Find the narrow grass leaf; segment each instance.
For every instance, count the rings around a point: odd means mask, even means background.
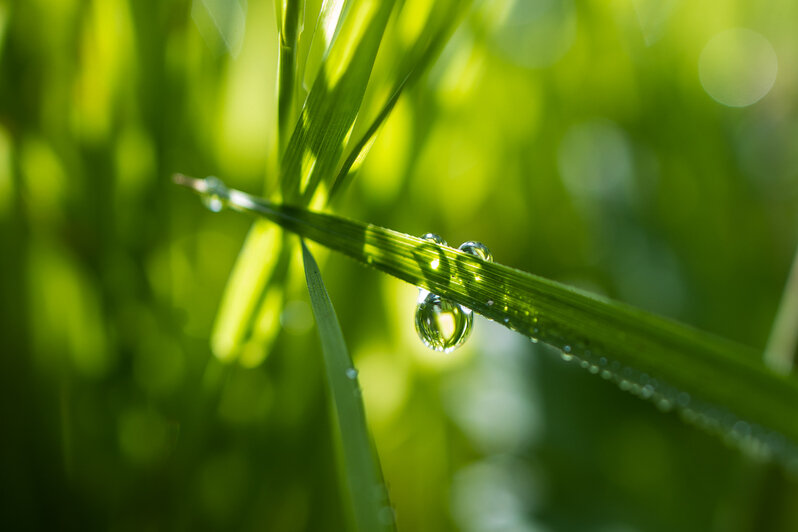
[[[410,54],[413,58],[407,67],[400,70],[407,72],[397,83],[377,115],[372,121],[366,130],[352,147],[332,182],[329,196],[330,200],[342,190],[354,174],[367,153],[375,138],[380,127],[390,114],[404,90],[412,85],[427,69],[434,58],[438,56],[443,46],[459,22],[459,17],[455,15],[446,18],[443,22],[436,24],[431,23],[434,27],[425,33],[429,42],[419,41],[416,47],[422,51]],[[463,10],[451,10],[456,14]]]
[[[334,309],[325,287],[318,266],[303,241],[302,246],[306,278],[311,304],[318,328],[329,389],[334,407],[344,460],[346,479],[357,529],[364,532],[394,529],[392,511],[387,500],[387,494],[376,455],[372,447],[356,371],[353,365]]]
[[[795,255],[789,275],[775,319],[765,352],[765,362],[776,371],[788,374],[793,371],[796,354],[798,347],[798,250]]]
[[[340,29],[340,24],[344,10],[344,5],[352,4],[343,0],[324,0],[320,9],[318,17],[312,33],[309,37],[310,43],[307,56],[301,68],[301,80],[305,89],[309,90],[312,86],[318,73],[319,69],[331,46],[335,36]]]
[[[392,10],[394,2],[390,0],[379,1],[371,0],[352,6],[315,80],[283,158],[280,179],[283,198],[293,204],[304,194],[312,194],[323,177],[332,173],[336,167],[360,107],[384,30]]]
[[[280,153],[283,151],[291,125],[294,123],[293,114],[294,87],[296,71],[296,51],[300,20],[300,15],[302,0],[277,0],[282,2],[282,9],[278,10],[281,17],[279,35],[278,76],[278,133]]]

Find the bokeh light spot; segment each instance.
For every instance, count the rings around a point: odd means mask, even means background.
[[[704,48],[699,59],[699,78],[704,89],[716,102],[732,107],[745,107],[755,103],[768,94],[775,82],[778,69],[778,62],[776,53],[769,41],[762,35],[752,30],[743,28],[734,28],[722,32],[714,36]]]

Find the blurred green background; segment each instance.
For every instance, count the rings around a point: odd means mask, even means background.
[[[0,526],[9,530],[341,530],[346,524],[320,353],[300,269],[292,275],[280,332],[264,363],[252,368],[218,362],[208,349],[210,332],[225,282],[251,221],[238,213],[212,214],[168,180],[171,172],[221,176],[228,185],[259,194],[275,187],[277,32],[271,0],[230,1],[222,25],[211,0],[0,0],[0,277],[2,345],[0,359]],[[349,189],[331,206],[335,213],[413,234],[437,232],[454,245],[469,239],[486,243],[497,261],[633,304],[761,349],[765,345],[798,240],[798,4],[793,0],[662,0],[488,0],[475,3],[431,70],[399,102]],[[697,531],[798,530],[798,483],[774,467],[755,463],[724,443],[564,361],[546,348],[479,318],[471,341],[452,355],[428,351],[411,325],[417,289],[314,247],[361,377],[367,412],[401,531]],[[391,42],[386,41],[374,74],[392,69]],[[400,8],[423,13],[425,1],[408,0]]]

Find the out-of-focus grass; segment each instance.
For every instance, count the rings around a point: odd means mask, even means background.
[[[275,151],[277,27],[272,2],[248,1],[241,52],[233,59],[221,39],[204,38],[191,15],[193,1],[0,1],[0,327],[4,340],[0,363],[3,520],[14,528],[183,528],[313,530],[343,527],[333,451],[325,440],[330,431],[307,302],[292,275],[285,291],[286,305],[270,356],[253,370],[221,363],[210,354],[208,339],[221,293],[249,225],[237,216],[199,213],[195,201],[168,183],[171,172],[224,175],[231,186],[259,194],[265,177],[275,187],[279,157]],[[791,2],[634,3],[483,2],[470,11],[430,72],[400,99],[335,211],[414,234],[435,231],[453,242],[475,239],[486,243],[500,262],[612,297],[762,349],[766,341],[798,239],[798,197],[794,58],[796,6]],[[423,348],[411,327],[415,290],[333,257],[322,263],[325,278],[360,374],[366,405],[401,530],[489,530],[500,522],[524,530],[793,530],[797,522],[794,481],[769,482],[742,454],[563,362],[544,349],[478,321],[473,339],[453,355],[441,356]],[[769,41],[779,63],[774,85],[760,101],[741,108],[726,107],[703,87],[699,67],[703,50],[717,34],[743,25]],[[417,19],[408,17],[378,54],[374,75],[395,74],[402,31]],[[384,98],[365,104],[376,115]]]

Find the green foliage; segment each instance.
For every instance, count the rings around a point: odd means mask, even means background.
[[[790,433],[795,377],[776,377],[757,362],[767,344],[773,367],[787,368],[795,342],[794,298],[784,288],[798,240],[798,116],[794,56],[798,3],[791,1],[630,2],[401,0],[383,9],[378,0],[25,0],[0,0],[0,447],[4,489],[0,504],[0,529],[343,531],[351,521],[337,432],[296,237],[270,220],[207,212],[168,179],[173,172],[223,176],[231,187],[308,214],[327,211],[416,235],[435,231],[452,244],[475,239],[488,245],[497,261],[536,276],[489,268],[493,274],[514,279],[508,302],[531,302],[556,349],[503,327],[503,318],[526,328],[528,317],[493,309],[495,321],[476,316],[472,337],[456,351],[444,354],[427,350],[412,328],[418,288],[319,247],[313,248],[351,354],[399,530],[484,532],[488,530],[791,531],[798,529],[798,484],[781,466],[760,461],[779,438],[767,433],[774,425]],[[334,79],[355,88],[345,117],[319,100],[313,107],[347,123],[328,125],[339,145],[323,145],[324,123],[306,124],[315,136],[296,132],[299,173],[319,182],[315,191],[281,193],[285,156],[318,78],[328,82],[314,98],[335,94]],[[453,249],[423,249],[445,258],[454,275],[422,279],[475,305],[486,295],[459,283],[472,269]],[[419,242],[396,235],[377,241],[389,264],[418,278],[419,264],[398,259]],[[354,80],[329,64],[337,57],[369,79]],[[653,398],[657,389],[673,405],[634,399],[618,387]],[[379,39],[368,20],[387,16]],[[682,418],[723,434],[713,437]]]

